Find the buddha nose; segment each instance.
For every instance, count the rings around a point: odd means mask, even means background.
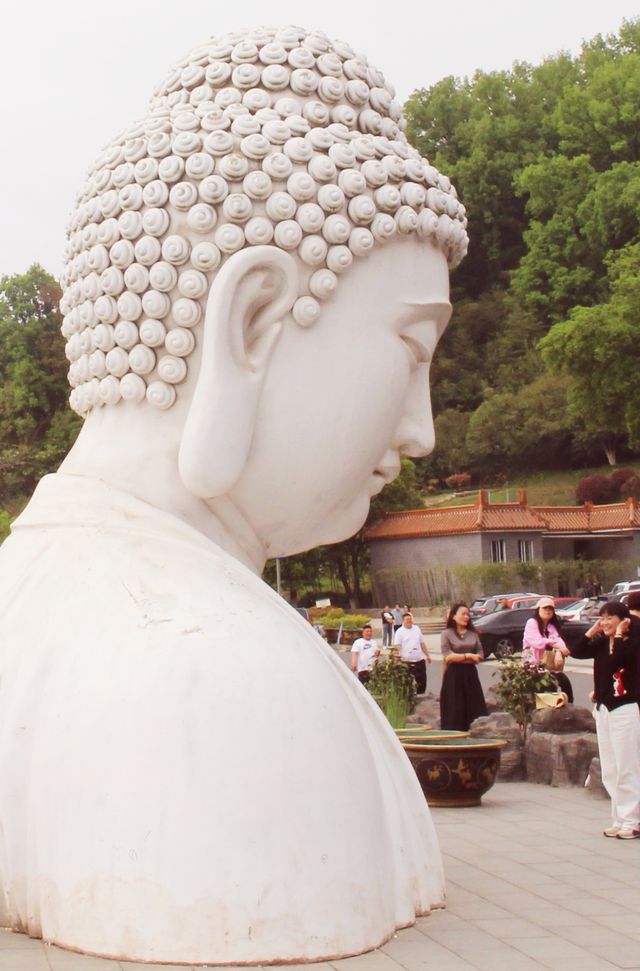
[[[435,443],[429,384],[429,365],[422,365],[415,371],[408,388],[402,417],[396,428],[393,439],[393,445],[399,453],[413,457],[420,457],[428,454],[433,450]]]

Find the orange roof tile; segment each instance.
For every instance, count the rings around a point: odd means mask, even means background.
[[[536,530],[540,532],[581,532],[585,533],[640,528],[640,508],[634,501],[598,506],[587,503],[583,506],[528,506],[523,503],[488,503],[481,495],[479,503],[443,508],[416,509],[387,513],[364,533],[367,540],[410,538],[490,531],[513,531]]]
[[[453,507],[429,509],[418,509],[387,513],[384,518],[373,524],[365,534],[367,539],[403,538],[464,533],[492,530],[545,530],[545,523],[536,516],[531,509],[516,503],[483,505],[464,505]]]

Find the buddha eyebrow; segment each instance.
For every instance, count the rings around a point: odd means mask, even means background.
[[[433,318],[437,328],[438,339],[441,337],[449,321],[452,311],[452,305],[447,301],[401,301],[401,305],[404,309],[400,317],[400,327],[407,326],[413,323],[428,316]]]

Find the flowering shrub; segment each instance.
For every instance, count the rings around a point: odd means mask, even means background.
[[[525,742],[533,711],[536,706],[535,693],[556,690],[557,684],[547,670],[532,663],[523,663],[519,656],[500,659],[499,681],[496,686],[496,693],[505,711],[513,715],[520,728]]]
[[[575,492],[576,502],[580,503],[589,502],[600,504],[610,502],[616,495],[617,490],[615,485],[608,476],[599,474],[595,474],[582,478],[577,484]]]
[[[444,480],[446,487],[455,491],[459,491],[467,488],[471,482],[471,477],[469,473],[464,472],[462,473],[456,473],[449,476]]]

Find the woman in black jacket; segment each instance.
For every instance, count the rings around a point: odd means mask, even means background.
[[[628,609],[623,603],[609,600],[601,609],[599,619],[571,650],[572,655],[579,658],[593,658],[595,717],[603,784],[611,798],[612,825],[603,831],[605,836],[629,839],[640,837],[640,713],[638,705],[638,666],[640,650],[640,633],[636,624],[632,626]]]

